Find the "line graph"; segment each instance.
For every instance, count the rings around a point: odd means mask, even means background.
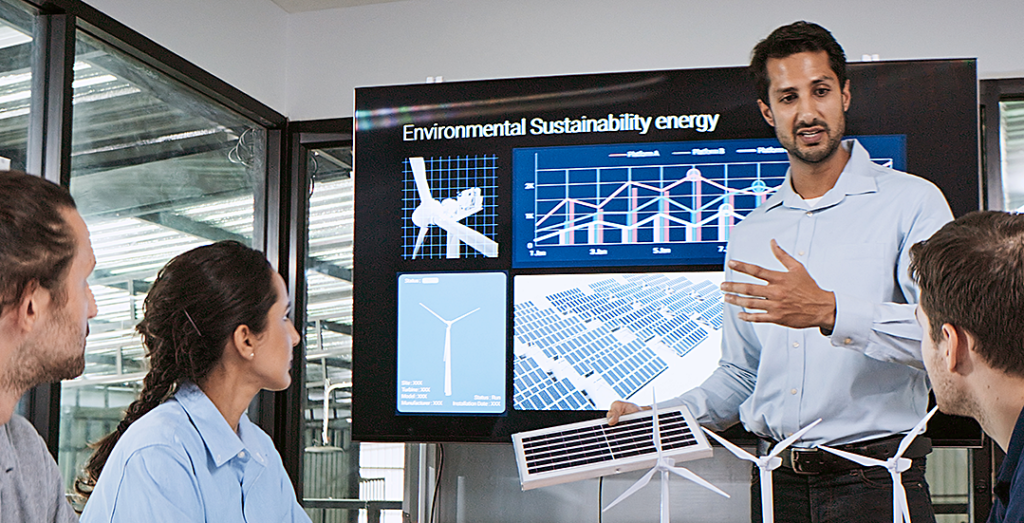
[[[734,140],[539,147],[513,150],[513,267],[615,266],[648,265],[720,265],[732,229],[776,192],[785,179],[789,164],[787,154],[774,138]],[[860,137],[876,162],[900,169],[905,149],[902,136]]]
[[[728,240],[729,230],[774,192],[784,177],[787,161],[705,164],[664,164],[639,167],[615,167],[548,169],[536,169],[535,227],[534,246],[578,244],[601,245],[648,243],[724,242]]]

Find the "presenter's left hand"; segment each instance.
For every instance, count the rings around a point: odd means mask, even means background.
[[[758,323],[772,323],[792,328],[817,327],[829,333],[834,329],[836,305],[834,293],[821,289],[800,262],[781,249],[773,238],[770,243],[775,256],[787,270],[783,271],[773,271],[756,265],[733,260],[729,260],[729,268],[767,282],[766,285],[732,282],[724,282],[721,286],[726,303],[765,312],[741,312],[737,315],[741,320]]]

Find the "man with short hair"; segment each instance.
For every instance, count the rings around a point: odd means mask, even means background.
[[[894,456],[900,440],[927,412],[928,381],[920,359],[921,330],[913,315],[917,292],[908,271],[910,245],[927,237],[952,218],[948,205],[937,187],[925,180],[875,164],[857,140],[843,140],[851,94],[843,50],[827,30],[813,23],[799,22],[778,28],[754,48],[750,67],[757,85],[760,111],[789,155],[790,168],[780,189],[732,230],[727,252],[722,355],[719,366],[703,384],[664,405],[685,404],[704,425],[723,430],[738,421],[761,439],[761,452],[819,418],[823,421],[783,454],[783,466],[774,472],[775,521],[799,522],[892,521],[891,478],[883,468],[861,466],[814,448],[822,444],[883,459]],[[913,467],[902,475],[914,523],[935,521],[924,474],[925,456],[931,451],[928,438],[919,438],[903,455],[913,460]],[[751,520],[761,521],[759,479],[753,471]],[[609,423],[638,408],[634,405],[616,401],[609,410]]]
[[[78,520],[65,497],[64,484],[58,469],[43,440],[28,421],[14,413],[19,398],[36,384],[74,378],[84,370],[84,350],[89,320],[97,314],[96,303],[86,280],[96,264],[86,226],[67,190],[40,178],[13,171],[0,171],[0,424],[0,521],[69,522]]]
[[[994,523],[1024,521],[1024,467],[1021,462],[1024,445],[1024,215],[988,211],[970,213],[946,225],[927,240],[912,246],[911,271],[922,292],[917,316],[924,328],[922,355],[940,409],[944,413],[973,417],[1006,453],[995,483],[995,502],[988,521]]]

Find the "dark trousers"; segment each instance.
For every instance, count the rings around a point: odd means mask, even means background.
[[[773,471],[774,513],[776,523],[831,523],[868,522],[889,523],[893,521],[892,477],[883,467],[869,467],[831,474],[809,475],[799,475],[784,466]],[[913,459],[912,467],[902,474],[902,482],[906,490],[912,523],[934,523],[935,519],[925,475],[925,457]],[[762,523],[759,471],[755,465],[752,469],[751,496],[751,522]]]

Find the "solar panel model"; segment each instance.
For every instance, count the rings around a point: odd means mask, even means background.
[[[619,423],[611,427],[603,418],[513,434],[512,438],[522,487],[525,490],[652,467],[657,460],[657,451],[653,443],[653,411],[647,410],[621,417]],[[658,409],[662,451],[664,456],[674,458],[677,462],[712,457],[712,449],[696,420],[685,406]]]

